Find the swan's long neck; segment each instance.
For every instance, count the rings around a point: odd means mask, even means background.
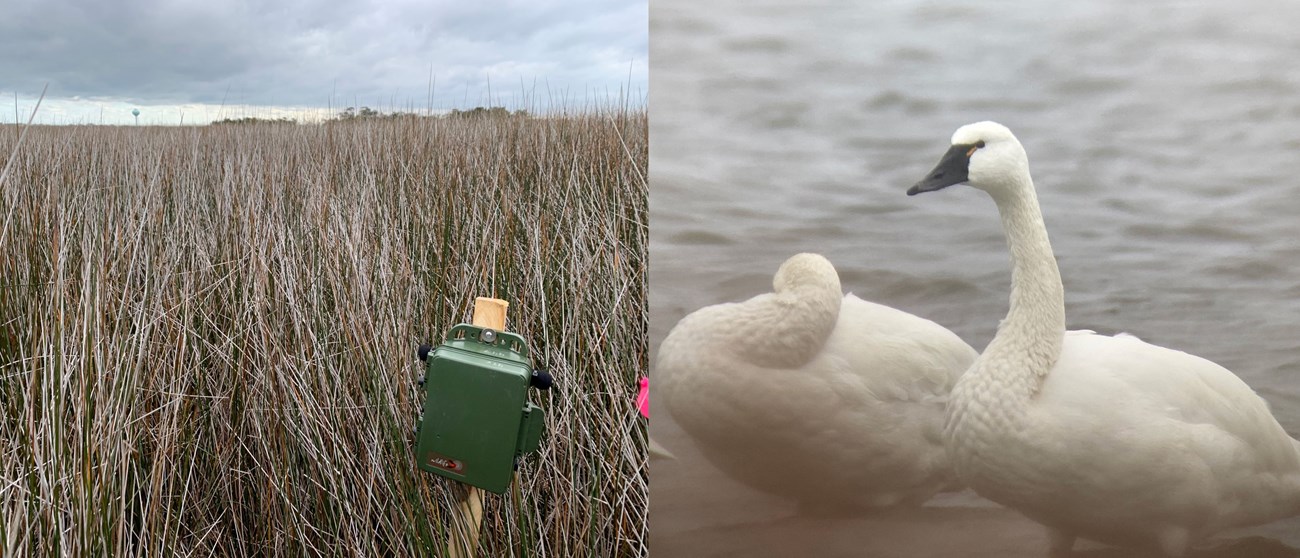
[[[1003,421],[1016,422],[1023,409],[1038,391],[1060,355],[1065,329],[1063,286],[1028,169],[1013,177],[1019,184],[995,197],[1010,251],[1013,270],[1009,312],[1001,323],[995,336],[971,369],[972,383],[979,395],[971,394],[973,405],[984,407],[987,414],[996,415]]]
[[[743,312],[732,315],[730,320],[735,332],[743,334],[746,338],[738,341],[745,348],[744,357],[765,367],[786,368],[801,366],[819,352],[836,325],[843,297],[837,280],[832,284],[805,285],[762,296],[742,304]]]
[[[959,476],[969,485],[984,495],[1005,504],[1015,500],[1014,491],[1008,493],[998,487],[1017,486],[1026,480],[1007,476],[1006,460],[1016,458],[1004,451],[1006,440],[1032,429],[1028,412],[1030,404],[1060,355],[1064,334],[1063,288],[1028,170],[1015,178],[1020,183],[995,197],[1010,250],[1013,269],[1010,308],[993,339],[968,371],[957,382],[947,408],[946,446]]]
[[[994,358],[1017,362],[1021,365],[1018,370],[1007,370],[1004,374],[1018,376],[1027,390],[1026,397],[1035,393],[1059,356],[1065,330],[1064,293],[1060,275],[1032,183],[1027,172],[1016,178],[1024,183],[1012,193],[995,199],[997,204],[1010,251],[1013,270],[1009,312],[985,352],[988,359]]]

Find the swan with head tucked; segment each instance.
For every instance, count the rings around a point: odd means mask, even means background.
[[[1066,331],[1063,289],[1022,146],[1006,127],[988,121],[958,128],[936,169],[907,191],[909,195],[966,183],[988,193],[996,203],[1011,253],[1013,283],[1009,311],[989,345],[955,386],[948,408],[945,438],[958,477],[985,497],[1018,510],[1048,527],[1054,553],[1069,552],[1077,536],[1125,546],[1155,547],[1169,555],[1180,556],[1195,542],[1228,527],[1253,525],[1300,514],[1300,447],[1275,420],[1265,402],[1237,376],[1211,361],[1128,337]]]
[[[821,255],[804,253],[788,258],[775,275],[772,292],[741,302],[705,307],[683,318],[661,344],[655,372],[656,398],[661,398],[682,428],[697,441],[703,454],[724,473],[752,487],[800,502],[818,513],[854,511],[905,503],[921,503],[943,488],[955,486],[942,439],[943,411],[951,386],[978,354],[948,329],[923,318],[844,294],[835,268]]]

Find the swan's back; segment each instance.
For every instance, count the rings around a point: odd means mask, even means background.
[[[1071,334],[1066,337],[1060,362],[1044,386],[1044,398],[1059,398],[1062,405],[1082,405],[1104,400],[1125,402],[1124,410],[1136,417],[1144,416],[1151,420],[1167,420],[1190,427],[1207,426],[1252,448],[1248,455],[1265,471],[1300,472],[1300,455],[1295,444],[1273,416],[1266,402],[1235,374],[1214,362],[1188,353],[1150,344],[1131,336],[1108,336],[1092,334]],[[1103,374],[1114,379],[1120,392],[1097,393],[1106,383],[1097,377]]]
[[[974,359],[977,353],[943,326],[898,310],[835,292],[836,310],[816,313],[824,322],[813,323],[813,313],[790,312],[791,305],[774,292],[745,302],[707,307],[681,320],[661,345],[656,370],[656,386],[677,422],[697,441],[703,453],[725,473],[760,490],[810,502],[837,507],[857,508],[922,501],[953,481],[942,443],[943,406],[956,379]],[[771,316],[772,306],[783,308],[784,326],[802,331],[822,331],[816,339],[804,337],[798,346],[790,345],[790,336],[755,316]]]

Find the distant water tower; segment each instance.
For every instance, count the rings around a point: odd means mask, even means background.
[[[132,110],[132,113],[135,118],[135,123],[138,127],[138,119],[140,112],[138,108]]]

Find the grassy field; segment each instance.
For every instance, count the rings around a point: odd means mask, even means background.
[[[547,410],[547,432],[540,452],[524,461],[515,492],[487,498],[481,556],[643,556],[648,554],[645,433],[632,404],[637,378],[646,371],[647,116],[644,109],[592,109],[546,117],[382,119],[320,125],[232,125],[178,128],[33,127],[0,194],[0,555],[120,555],[426,556],[442,553],[455,502],[449,483],[414,467],[412,430],[420,401],[415,347],[469,317],[476,295],[510,300],[509,329],[521,333],[557,380],[554,389],[531,397]],[[18,137],[12,128],[0,130],[0,153],[10,154]]]

